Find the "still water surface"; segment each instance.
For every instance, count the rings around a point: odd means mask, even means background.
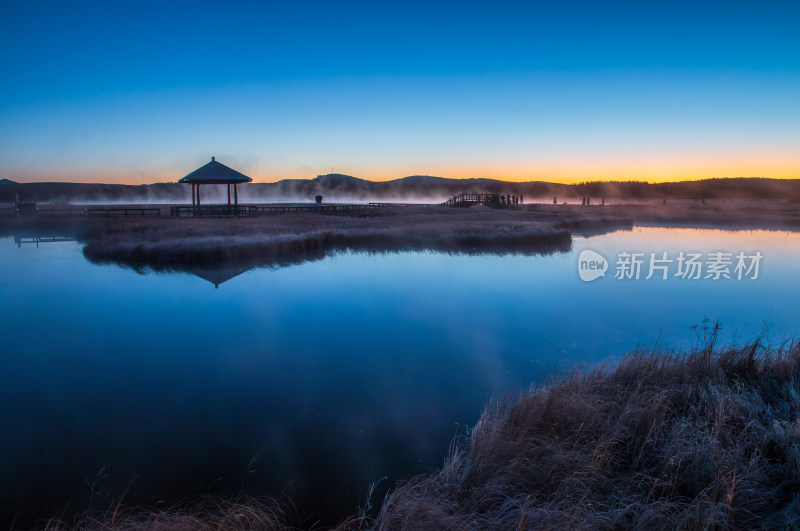
[[[124,494],[130,503],[172,500],[201,493],[273,495],[289,494],[303,517],[328,523],[356,510],[371,483],[386,477],[381,486],[439,466],[454,435],[464,435],[489,400],[503,398],[550,374],[591,366],[657,340],[677,349],[696,338],[692,327],[707,317],[721,321],[723,340],[753,338],[766,323],[773,338],[797,335],[800,330],[796,301],[800,299],[800,233],[639,228],[631,231],[574,239],[572,252],[543,256],[452,255],[432,253],[368,254],[343,253],[283,269],[251,269],[218,285],[190,273],[141,273],[115,265],[99,266],[86,261],[77,242],[16,245],[13,238],[0,239],[0,351],[0,495],[3,523],[17,513],[44,516],[86,508],[94,481],[93,504],[101,507]],[[762,252],[758,280],[659,279],[615,280],[614,259],[619,252]],[[584,247],[597,250],[612,262],[607,276],[586,284],[577,275],[577,256]]]

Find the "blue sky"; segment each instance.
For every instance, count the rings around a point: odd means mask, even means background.
[[[176,180],[214,155],[259,180],[314,176],[332,170],[380,180],[422,172],[445,176],[572,181],[599,178],[672,179],[748,175],[800,178],[800,2],[727,3],[635,2],[380,3],[254,2],[5,2],[0,8],[0,58],[4,65],[0,90],[0,176],[17,180],[148,182]]]

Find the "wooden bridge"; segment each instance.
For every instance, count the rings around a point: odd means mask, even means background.
[[[456,195],[441,204],[441,206],[454,207],[459,207],[463,208],[481,204],[494,208],[506,208],[516,206],[523,203],[523,195],[517,195],[490,193],[468,193],[464,192]]]
[[[35,244],[38,249],[40,243],[46,243],[69,242],[76,241],[76,238],[72,237],[58,236],[26,236],[18,234],[14,234],[14,243],[20,248],[24,244]]]

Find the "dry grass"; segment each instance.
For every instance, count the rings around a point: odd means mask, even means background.
[[[280,215],[249,219],[164,219],[129,221],[105,224],[85,235],[84,255],[96,262],[112,261],[135,266],[147,266],[160,269],[184,265],[224,263],[245,261],[262,265],[277,265],[321,258],[332,252],[348,250],[377,252],[430,250],[459,253],[549,253],[570,250],[572,231],[586,229],[611,230],[631,227],[630,219],[602,216],[587,217],[577,214],[554,215],[539,212],[460,209],[405,208],[384,210],[374,217],[346,216],[329,216],[314,214]]]
[[[434,474],[413,478],[389,494],[372,528],[387,529],[797,529],[800,525],[800,349],[797,342],[770,348],[758,342],[735,348],[713,350],[716,334],[710,334],[705,344],[687,353],[641,353],[629,356],[613,368],[602,368],[527,391],[514,403],[489,405],[465,444],[454,444],[442,468]]]
[[[295,511],[287,499],[282,502],[270,499],[264,500],[242,496],[234,500],[222,500],[208,496],[193,502],[153,508],[128,508],[120,504],[101,514],[87,513],[79,516],[72,522],[53,519],[40,528],[46,531],[195,531],[243,531],[247,530],[282,531],[309,529],[308,525],[304,526],[299,523]]]

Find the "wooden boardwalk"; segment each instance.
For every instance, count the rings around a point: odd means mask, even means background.
[[[149,207],[119,205],[115,206],[83,207],[76,205],[65,205],[60,208],[39,208],[22,211],[14,209],[0,209],[0,216],[81,217],[156,217],[168,214],[173,217],[253,217],[276,214],[305,213],[343,214],[389,208],[428,207],[440,206],[435,204],[384,203],[372,202],[363,204],[278,204],[234,205],[220,204],[194,205],[165,205]]]
[[[230,205],[170,206],[170,215],[174,217],[252,217],[284,213],[314,213],[345,214],[355,212],[372,210],[391,207],[405,207],[411,205],[390,203],[368,203],[366,204],[319,204],[255,205]]]
[[[11,209],[0,210],[0,214],[6,215],[64,217],[78,216],[93,217],[135,217],[156,216],[160,215],[161,209],[157,207],[153,208],[133,207],[111,207],[79,208],[74,206],[69,208],[53,208],[47,209],[37,208],[32,210],[22,211]]]
[[[10,212],[8,214],[26,216],[59,216],[63,217],[78,216],[95,217],[99,216],[108,218],[121,216],[126,217],[135,217],[139,218],[147,216],[161,216],[161,208],[122,207],[108,208],[40,208],[27,212]]]
[[[40,243],[49,243],[70,242],[77,241],[75,237],[53,236],[25,236],[14,234],[14,243],[20,248],[24,244],[35,244],[38,249]]]

